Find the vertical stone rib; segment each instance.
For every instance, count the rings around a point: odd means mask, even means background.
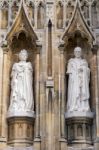
[[[48,62],[47,66],[48,64],[47,69],[47,74],[48,76],[52,76],[52,25],[51,20],[49,20],[48,25]]]
[[[40,78],[39,80],[40,74],[40,63],[39,65],[40,55],[39,57],[40,53],[39,51],[37,54],[37,59],[36,57],[37,61],[37,65],[36,63],[37,67],[37,75],[36,73],[37,80],[36,91],[37,89],[36,95],[37,93],[36,98],[37,103],[36,107],[36,111],[37,115],[36,120],[36,138],[39,138],[40,136],[40,116],[39,118],[40,114],[40,107],[39,109],[40,101],[40,83],[39,85]]]
[[[0,46],[0,136],[2,136],[2,94],[3,80],[3,50]]]
[[[99,86],[98,88],[99,80],[99,76],[98,78],[99,72],[99,66],[98,68],[99,64],[99,50],[98,48],[97,53],[95,56],[96,60],[96,70],[95,74],[96,72],[95,77],[95,89],[96,87],[95,91],[96,105],[96,136],[99,137],[99,95],[98,90]]]
[[[2,131],[1,136],[4,138],[8,137],[7,136],[7,126],[6,121],[7,107],[7,103],[9,98],[8,95],[9,81],[9,77],[6,75],[8,75],[8,71],[9,67],[8,69],[9,65],[8,60],[8,55],[7,48],[3,49],[4,54],[3,55],[3,74],[2,89],[2,101],[1,105],[2,109],[1,112],[2,110],[2,128],[1,126],[2,130],[1,133]]]

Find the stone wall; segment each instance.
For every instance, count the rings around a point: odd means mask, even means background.
[[[91,95],[90,102],[91,110],[96,113],[93,123],[92,128],[92,136],[93,142],[92,147],[93,149],[95,144],[96,150],[98,150],[99,136],[99,109],[99,101],[98,84],[99,80],[98,78],[99,68],[98,70],[99,63],[98,59],[99,51],[98,53],[99,33],[99,2],[95,0],[91,1],[85,0],[46,0],[25,0],[25,12],[28,19],[34,31],[38,38],[40,45],[36,46],[31,44],[31,48],[29,48],[30,43],[29,38],[26,42],[22,36],[23,45],[20,45],[20,40],[15,40],[14,44],[10,45],[12,39],[6,43],[6,36],[11,30],[14,36],[14,31],[12,27],[20,11],[21,7],[20,8],[21,3],[20,0],[9,1],[5,0],[0,0],[0,148],[2,149],[7,147],[8,135],[8,126],[6,118],[8,106],[9,106],[10,86],[10,74],[13,63],[18,61],[17,56],[19,52],[23,47],[27,49],[29,53],[29,61],[31,61],[33,65],[34,71],[34,86],[35,108],[36,115],[34,127],[34,140],[33,138],[34,149],[41,150],[47,149],[50,150],[68,150],[69,146],[66,139],[67,134],[66,133],[65,119],[64,115],[66,111],[67,95],[67,83],[66,72],[67,62],[69,58],[73,57],[73,51],[74,47],[78,45],[82,47],[83,51],[83,57],[87,59],[91,70],[91,80],[90,87]],[[78,43],[75,37],[75,33],[73,32],[76,27],[80,32],[82,37]],[[24,18],[24,24],[21,23],[21,27],[26,27],[25,30],[29,33],[26,35],[30,35],[29,31],[31,31],[30,26],[28,27],[26,20]],[[48,60],[49,58],[52,65],[52,72],[51,76],[48,76]],[[50,19],[52,25],[51,32],[51,40],[49,43],[49,30],[48,25]],[[78,9],[78,13],[82,13],[83,19],[79,17],[75,19],[75,9]],[[20,14],[17,20],[16,27],[18,31],[21,28],[17,26],[19,20],[22,23],[22,17]],[[33,44],[38,42],[33,39]],[[52,55],[48,55],[50,50]],[[98,46],[95,50],[94,45]],[[65,38],[62,37],[65,33]],[[77,21],[78,18],[80,18],[78,22]],[[92,40],[92,34],[94,38]],[[74,18],[74,23],[72,23]]]

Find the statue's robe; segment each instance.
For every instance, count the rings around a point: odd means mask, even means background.
[[[10,105],[9,110],[14,110],[21,111],[19,110],[26,111],[33,111],[34,107],[33,92],[33,70],[32,66],[30,62],[23,62],[25,63],[20,62],[19,63],[15,63],[13,66],[11,76],[12,80],[11,81],[11,92]]]

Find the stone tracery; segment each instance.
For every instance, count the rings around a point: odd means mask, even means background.
[[[93,24],[93,28],[95,25],[95,21],[97,25],[97,20],[95,20],[95,17],[91,15],[91,12],[96,15],[98,16],[98,2],[95,0],[91,1],[83,0],[79,0],[79,3],[83,14],[88,24],[89,25]],[[42,1],[35,1],[29,0],[25,2],[27,3],[26,4],[28,8],[30,16],[31,19],[32,16],[32,20],[30,19],[31,21],[33,26],[34,26],[34,22],[37,24],[36,22],[40,22],[40,17],[41,17],[43,18],[41,19],[44,20],[44,16],[43,12],[45,9],[44,5],[40,5],[42,6],[39,5],[46,2]],[[63,1],[61,7],[62,5],[66,6],[66,9],[62,8],[63,14],[63,16],[61,12],[62,17],[61,15],[61,17],[65,23],[66,27],[68,24],[68,23],[73,15],[73,10],[74,10],[76,5],[75,5],[77,0],[72,2],[73,1],[67,0],[69,1]],[[4,2],[8,3],[8,11],[10,12],[7,14],[12,16],[12,19],[13,21],[13,17],[14,19],[18,11],[18,8],[20,1],[16,0],[12,1],[6,1]],[[1,2],[0,0],[1,6],[2,9],[3,7],[4,0],[2,0]],[[42,17],[39,13],[41,7],[42,11]],[[41,27],[38,28],[43,28],[43,22],[42,20],[41,26]],[[36,14],[34,8],[39,10],[38,11]],[[11,17],[9,16],[8,15],[9,20],[8,21],[8,22],[12,21],[10,19]],[[9,10],[12,9],[13,13]],[[57,3],[58,4],[59,0]],[[38,9],[37,7],[38,5]],[[10,22],[9,24],[11,24]],[[61,1],[60,2],[61,4]]]

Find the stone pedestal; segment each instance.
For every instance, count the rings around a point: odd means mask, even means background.
[[[14,147],[29,147],[33,145],[34,131],[34,121],[35,117],[34,115],[28,116],[30,115],[26,116],[25,115],[23,116],[12,116],[9,114],[8,118],[7,116],[8,128],[8,145]]]
[[[73,112],[71,113],[66,113],[65,116],[66,121],[67,135],[67,141],[69,146],[79,148],[87,148],[91,146],[92,144],[92,129],[93,113],[91,112],[86,112],[88,113],[82,112]]]

